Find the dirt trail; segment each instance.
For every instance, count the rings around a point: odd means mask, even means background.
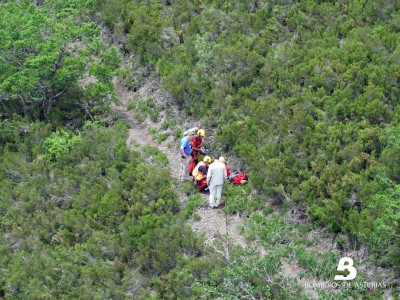
[[[204,206],[196,209],[196,213],[201,216],[199,220],[191,218],[188,223],[196,234],[204,234],[205,240],[205,244],[212,246],[216,244],[213,242],[217,240],[222,242],[226,249],[226,254],[229,255],[229,250],[234,244],[243,247],[252,247],[256,249],[263,255],[269,253],[256,241],[248,242],[238,230],[244,223],[242,218],[238,215],[228,216],[220,209],[211,209],[207,207],[208,195],[201,194],[204,200]],[[168,168],[171,172],[171,176],[178,182],[178,172],[173,170],[179,170],[180,164],[178,153],[178,145],[172,148],[167,147],[168,141],[173,142],[172,137],[161,144],[154,141],[148,129],[155,125],[148,121],[141,123],[134,118],[133,112],[127,109],[127,104],[133,97],[134,92],[130,91],[116,84],[115,87],[120,100],[120,105],[112,107],[113,111],[127,122],[130,126],[127,142],[128,147],[133,148],[148,145],[157,147],[167,155],[169,162]],[[299,278],[298,283],[305,288],[304,292],[311,299],[317,299],[318,295],[318,290],[312,287],[313,284],[328,284],[329,282],[310,277],[299,277],[304,270],[297,262],[288,262],[283,258],[281,274],[286,278],[294,279]],[[310,236],[309,239],[316,239],[320,242],[311,250],[339,252],[334,245],[331,238],[320,238],[321,234],[314,231],[311,233],[318,236]],[[149,91],[149,87],[145,85],[142,89],[140,89],[135,93],[139,93],[142,99],[146,99],[153,96]],[[182,205],[186,204],[188,200],[179,183],[177,183],[177,189]],[[371,271],[364,271],[368,274],[368,278],[374,278],[374,274],[383,274],[384,270],[374,267],[370,267]],[[365,259],[365,255],[360,251],[354,253],[342,254],[348,256],[355,257],[360,253],[359,261]],[[389,296],[390,292],[388,288],[383,296],[384,299],[393,299]],[[390,282],[389,278],[395,278],[391,275],[381,277],[386,278],[385,282]],[[325,289],[325,292],[329,293],[333,291]]]
[[[159,144],[155,141],[153,139],[151,135],[148,131],[148,126],[145,124],[141,124],[135,120],[132,114],[126,107],[122,106],[113,106],[112,108],[114,112],[125,120],[130,126],[127,142],[128,147],[132,147],[134,143],[142,146],[149,145],[157,147],[164,153],[166,154],[169,160],[168,168],[171,170],[179,170],[179,161],[177,158],[177,152],[172,149],[168,148],[165,144]],[[173,172],[170,174],[174,177],[175,173]]]
[[[230,216],[225,215],[221,209],[212,209],[207,207],[208,199],[208,195],[203,195],[205,207],[201,207],[196,210],[197,214],[202,218],[197,221],[193,219],[189,220],[189,224],[196,233],[201,234],[205,234],[205,244],[212,244],[216,238],[223,239],[228,245],[233,244],[245,247],[249,245],[239,231],[239,227],[244,221],[238,215]],[[134,118],[133,113],[127,109],[127,105],[135,92],[129,91],[124,87],[116,83],[115,88],[118,94],[120,105],[111,107],[113,111],[127,122],[130,126],[127,142],[128,147],[134,148],[136,144],[140,146],[149,145],[157,147],[167,155],[169,162],[168,167],[173,178],[178,179],[178,172],[180,165],[178,153],[178,145],[172,149],[167,147],[167,141],[161,144],[153,140],[152,136],[148,131],[150,124],[146,122],[140,123]],[[149,98],[149,87],[145,85],[137,91],[144,99]],[[183,205],[188,201],[187,197],[178,185],[178,191]],[[258,248],[263,253],[265,253],[264,249],[257,242],[253,242],[251,246]],[[175,173],[173,170],[177,170]]]

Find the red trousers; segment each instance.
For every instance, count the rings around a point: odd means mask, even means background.
[[[199,190],[200,191],[207,187],[207,183],[206,179],[203,179],[199,181],[196,185],[196,186]]]

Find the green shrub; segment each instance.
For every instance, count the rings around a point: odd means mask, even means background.
[[[128,110],[132,110],[136,109],[136,105],[135,102],[133,102],[132,100],[128,102],[127,108]]]
[[[169,135],[164,133],[165,134],[162,134],[158,135],[157,140],[159,143],[160,143],[164,141],[168,138]]]
[[[54,164],[58,162],[61,162],[64,157],[68,155],[75,146],[82,141],[81,135],[74,135],[64,130],[60,130],[51,134],[48,138],[46,138],[43,144],[43,147],[45,151],[43,158],[46,161],[51,164]]]
[[[270,206],[268,206],[264,208],[263,207],[262,212],[265,217],[269,215],[273,212],[273,208]]]
[[[180,213],[183,218],[183,219],[187,219],[192,215],[196,208],[201,207],[204,205],[204,201],[202,195],[198,194],[196,194],[189,197],[189,201],[186,203],[185,207]],[[201,216],[197,214],[197,218]]]
[[[224,191],[223,195],[222,200],[225,204],[224,212],[231,214],[242,212],[249,214],[252,210],[248,201],[249,194],[249,190],[248,186],[237,186],[229,184],[224,186]]]
[[[167,155],[160,150],[156,147],[148,145],[144,146],[143,146],[142,150],[145,157],[150,157],[155,164],[163,167],[167,166],[169,162]]]

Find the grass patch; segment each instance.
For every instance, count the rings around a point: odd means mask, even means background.
[[[239,213],[239,212],[248,214],[253,211],[251,202],[252,202],[249,198],[249,187],[246,185],[241,186],[237,186],[232,184],[228,184],[224,186],[223,197],[225,204],[224,212],[230,214]]]
[[[261,242],[269,247],[288,243],[292,238],[292,231],[290,227],[283,219],[278,217],[272,218],[264,218],[262,223],[255,223],[253,222],[251,227],[260,237]]]
[[[169,128],[172,128],[174,126],[174,122],[170,119],[166,119],[160,126],[161,129],[165,130]]]
[[[138,112],[139,112],[146,117],[150,117],[150,119],[154,122],[158,121],[158,120],[160,116],[160,108],[155,104],[154,99],[150,98],[149,98],[145,100],[140,100],[138,103]]]
[[[187,180],[182,183],[182,188],[185,194],[189,196],[191,195],[198,194],[198,192],[192,181]]]
[[[203,199],[201,195],[200,194],[196,194],[189,197],[189,200],[185,207],[180,213],[183,219],[188,219],[193,213],[197,207],[201,207],[203,204]],[[196,217],[199,218],[199,216],[201,220],[200,214]]]
[[[196,213],[193,214],[193,219],[198,222],[198,221],[202,221],[200,220],[202,219],[200,214],[196,212]]]
[[[273,211],[273,208],[270,206],[268,206],[262,209],[262,211],[263,215],[266,216],[270,215]]]
[[[182,137],[183,132],[182,129],[178,128],[176,129],[175,129],[174,133],[174,137],[175,139],[179,139],[179,141]]]
[[[146,116],[141,113],[137,111],[134,113],[134,117],[139,123],[143,123],[146,119]]]
[[[169,135],[165,133],[158,135],[157,140],[160,144],[162,142],[165,141],[168,137]]]

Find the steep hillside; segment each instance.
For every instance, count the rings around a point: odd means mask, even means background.
[[[47,0],[41,1],[0,1],[0,297],[14,299],[399,299],[400,244],[399,161],[400,133],[398,99],[400,9],[395,1],[330,1],[118,0]],[[199,123],[207,130],[206,143],[212,154],[225,154],[232,169],[244,168],[250,175],[250,184],[242,186],[225,185],[222,209],[205,209],[205,199],[189,181],[182,184],[176,181],[177,162],[174,158],[182,131]],[[337,281],[334,277],[356,270],[358,275],[351,281]],[[337,271],[344,257],[353,258],[354,264]]]
[[[287,299],[296,298],[298,294],[308,299],[345,299],[362,295],[385,299],[396,297],[397,280],[392,268],[381,267],[369,259],[369,250],[364,246],[357,249],[346,247],[347,236],[333,234],[310,223],[303,207],[293,204],[288,195],[284,205],[275,203],[274,199],[258,196],[246,186],[242,187],[227,185],[223,196],[224,210],[214,210],[207,208],[207,194],[202,198],[189,182],[176,186],[178,191],[183,189],[190,199],[181,193],[180,199],[191,216],[189,223],[194,231],[204,236],[206,245],[210,245],[217,254],[223,258],[228,267],[217,273],[224,278],[218,289],[214,287],[209,273],[205,281],[195,282],[192,287],[200,285],[201,289],[197,291],[206,298],[221,295],[244,299],[254,296],[264,299],[283,297]],[[179,163],[176,156],[178,139],[170,134],[174,131],[181,132],[182,121],[185,125],[188,120],[178,116],[173,107],[169,104],[170,111],[166,115],[162,108],[171,100],[170,95],[164,91],[153,77],[140,88],[128,92],[121,81],[116,85],[120,101],[124,106],[113,108],[130,126],[128,144],[135,149],[140,149],[141,145],[145,146],[142,151],[151,146],[162,150],[169,159],[168,167],[173,177],[178,178]],[[344,256],[350,256],[355,260],[358,273],[356,281],[344,287],[338,282],[333,281],[339,259]],[[160,295],[165,296],[168,292],[178,298],[182,291],[172,283],[181,284],[175,270],[159,281],[163,283],[163,290]],[[150,99],[158,104],[152,106],[152,111],[160,114],[158,118],[153,118],[149,111],[140,106],[142,99]],[[258,277],[256,285],[260,284],[269,289],[256,292],[253,285],[244,293],[242,286]],[[194,277],[196,272],[188,266],[183,266],[182,272]],[[231,276],[236,277],[238,289],[227,290],[233,283]],[[213,136],[206,136],[207,146],[212,146]],[[229,162],[237,166],[235,158],[230,157]],[[254,270],[257,274],[254,279],[248,277]],[[245,248],[241,251],[235,250],[237,245]],[[243,270],[242,263],[251,264]],[[198,295],[190,293],[186,297]],[[164,126],[167,121],[170,127]]]
[[[389,266],[399,270],[400,244],[399,236],[400,204],[398,199],[399,167],[399,122],[399,8],[395,1],[178,1],[149,1],[99,0],[101,17],[111,29],[122,50],[133,54],[147,66],[148,74],[156,73],[182,113],[194,117],[216,133],[215,140],[222,152],[232,151],[236,155],[244,158],[252,179],[251,184],[260,196],[270,197],[283,204],[289,199],[292,204],[303,206],[311,219],[334,233],[345,233],[348,237],[344,246],[354,248],[366,245],[382,266]],[[126,73],[126,78],[133,88],[140,84],[141,77]]]

